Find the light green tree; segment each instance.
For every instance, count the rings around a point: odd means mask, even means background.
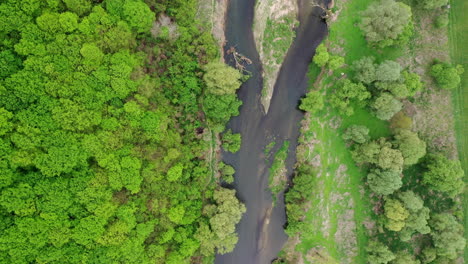
[[[386,218],[385,224],[386,228],[387,228],[392,231],[398,231],[402,230],[405,225],[405,220],[409,217],[410,213],[409,212],[399,200],[395,199],[387,198],[385,201],[384,209],[385,213],[384,214]]]
[[[403,167],[403,164],[404,160],[401,152],[398,150],[390,148],[390,147],[385,146],[380,149],[378,156],[376,165],[384,169],[392,170],[394,171],[401,172]]]
[[[212,62],[204,66],[206,72],[203,77],[203,78],[207,86],[207,92],[213,94],[217,95],[221,95],[234,94],[236,90],[240,87],[241,83],[240,81],[241,75],[239,71],[220,62]]]
[[[362,57],[362,58],[354,62],[353,61],[352,67],[355,72],[355,76],[354,78],[358,81],[366,84],[370,84],[376,80],[376,69],[378,65],[375,62],[375,58],[373,57]]]
[[[311,91],[306,94],[306,97],[302,98],[299,107],[302,110],[308,112],[312,114],[322,109],[324,105],[323,98],[322,94],[318,91]]]
[[[386,60],[387,61],[383,61],[381,64],[380,63],[376,69],[375,75],[377,80],[386,82],[391,81],[397,81],[400,77],[401,72],[402,68],[401,68],[400,64],[394,61]]]
[[[328,61],[328,66],[330,70],[335,70],[343,66],[345,63],[344,57],[339,56],[335,55],[331,55]]]
[[[431,74],[435,79],[437,83],[440,87],[444,89],[449,90],[456,88],[460,84],[461,80],[460,76],[464,71],[463,65],[452,66],[447,63],[437,63],[431,67]]]
[[[462,192],[464,188],[464,181],[463,183],[464,172],[462,168],[459,160],[451,160],[440,154],[435,155],[431,155],[428,160],[427,167],[427,171],[423,175],[423,183],[429,185],[432,189],[446,193],[452,197]]]
[[[132,28],[139,33],[148,32],[151,28],[153,22],[155,18],[155,15],[145,3],[141,1],[125,1],[123,8],[123,16]]]
[[[330,56],[325,45],[322,42],[316,49],[315,54],[313,58],[313,62],[318,66],[321,67],[325,66],[328,62]]]

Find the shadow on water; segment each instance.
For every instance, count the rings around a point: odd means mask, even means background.
[[[242,134],[242,143],[240,151],[235,154],[223,153],[223,158],[226,163],[233,165],[236,169],[235,186],[239,199],[246,204],[247,210],[237,227],[239,239],[235,249],[232,253],[216,256],[216,264],[264,264],[269,263],[275,258],[288,238],[283,229],[286,219],[283,195],[281,195],[273,208],[271,194],[268,189],[268,169],[264,152],[265,146],[272,141],[276,141],[276,149],[287,139],[290,143],[290,149],[286,164],[288,172],[288,176],[292,174],[292,168],[295,161],[295,150],[299,133],[300,121],[304,114],[297,109],[298,102],[305,93],[307,86],[306,73],[316,47],[327,34],[326,23],[320,18],[321,10],[317,8],[312,9],[306,1],[299,0],[300,10],[299,18],[301,23],[298,29],[296,38],[288,52],[276,83],[269,112],[264,116],[260,102],[262,86],[261,65],[253,38],[252,27],[255,0],[231,0],[229,6],[226,27],[227,48],[234,46],[236,50],[251,59],[253,63],[247,67],[253,76],[238,90],[238,96],[243,102],[239,116],[233,118],[228,125],[234,132]],[[227,62],[233,58],[226,57]]]

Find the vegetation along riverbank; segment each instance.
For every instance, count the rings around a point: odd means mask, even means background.
[[[399,2],[358,0],[360,1],[337,1],[331,10],[330,35],[317,50],[309,71],[310,90],[298,107],[307,112],[303,122],[300,143],[297,149],[297,163],[292,185],[286,195],[289,241],[277,259],[277,263],[458,263],[462,260],[466,242],[463,234],[465,221],[463,199],[465,191],[464,180],[465,153],[464,144],[466,140],[463,84],[467,82],[463,69],[466,59],[462,47],[466,37],[462,29],[464,24],[460,11],[451,9],[447,1],[420,0]],[[461,8],[462,2],[453,1],[453,5]]]

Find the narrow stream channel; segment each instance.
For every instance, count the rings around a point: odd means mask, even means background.
[[[236,168],[235,182],[234,186],[241,201],[245,203],[247,211],[237,227],[239,238],[238,244],[232,253],[223,255],[217,255],[216,264],[264,264],[271,263],[283,246],[287,239],[283,229],[286,219],[283,195],[277,200],[276,204],[273,208],[271,194],[268,188],[268,167],[264,152],[265,146],[272,141],[276,141],[275,152],[282,144],[287,139],[290,143],[289,155],[286,162],[288,175],[292,175],[292,168],[295,161],[295,150],[299,133],[300,122],[304,114],[297,109],[298,102],[305,93],[307,86],[306,72],[316,47],[327,34],[327,26],[320,17],[321,9],[311,7],[311,1],[299,0],[300,10],[299,18],[300,22],[296,38],[288,52],[277,80],[268,115],[263,114],[260,98],[262,88],[261,65],[255,46],[252,30],[255,0],[231,0],[228,9],[228,15],[226,21],[226,48],[234,46],[236,50],[251,59],[253,63],[246,68],[252,73],[252,77],[242,85],[238,94],[243,103],[240,110],[240,115],[230,121],[229,126],[234,132],[242,134],[242,143],[240,151],[235,154],[224,153],[223,158],[226,163],[230,164]],[[227,55],[226,60],[229,61],[233,59]]]

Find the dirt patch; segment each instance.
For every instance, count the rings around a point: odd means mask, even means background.
[[[286,263],[291,263],[304,264],[304,260],[301,252],[295,250],[296,246],[301,242],[299,235],[295,235],[294,237],[290,237],[283,248],[283,250],[286,254],[283,258],[288,262]]]
[[[341,259],[341,263],[345,264],[352,263],[355,256],[357,256],[358,246],[357,248],[356,229],[356,225],[354,219],[354,209],[347,209],[343,214],[339,216],[337,224],[337,230],[334,237],[340,251],[343,252],[346,257]]]
[[[310,263],[319,264],[337,264],[338,262],[331,257],[325,248],[321,247],[314,247],[307,252],[306,258]]]
[[[413,129],[418,132],[427,143],[429,151],[442,152],[453,158],[457,158],[456,140],[454,130],[453,109],[450,92],[438,89],[434,89],[429,86],[429,91],[418,96],[415,104],[409,103],[409,102],[405,104],[406,108],[414,111],[407,111],[408,114],[412,114],[411,116],[413,120]]]
[[[157,37],[161,32],[163,28],[167,28],[168,35],[169,39],[173,40],[177,38],[179,35],[177,28],[177,25],[170,17],[163,13],[163,14],[159,15],[158,19],[153,23],[153,27],[151,29],[151,33],[153,37]]]

